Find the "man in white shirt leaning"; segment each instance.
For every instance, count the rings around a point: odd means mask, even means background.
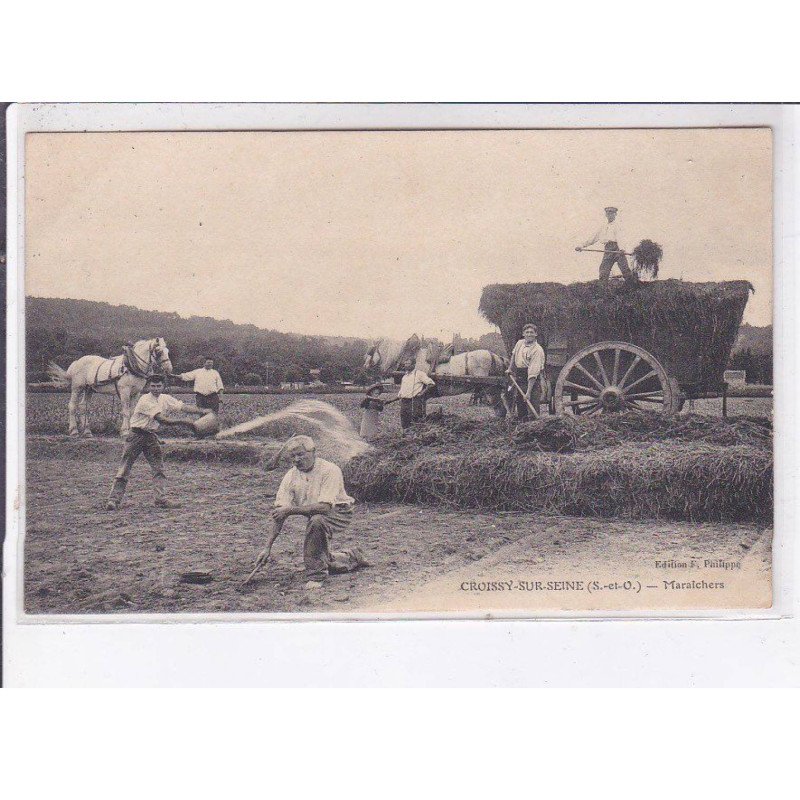
[[[294,465],[283,478],[277,492],[272,513],[273,527],[266,541],[266,546],[257,557],[255,564],[256,568],[263,566],[269,558],[273,544],[280,532],[286,519],[291,516],[302,516],[307,518],[303,555],[307,582],[306,589],[320,588],[328,575],[350,572],[368,565],[361,550],[357,548],[338,551],[331,550],[330,546],[333,535],[348,528],[352,522],[354,499],[346,493],[341,469],[335,464],[316,456],[315,442],[310,436],[298,435],[291,438],[282,448]]]
[[[194,381],[193,387],[196,397],[196,404],[198,408],[211,410],[219,414],[220,396],[224,390],[224,386],[220,374],[214,367],[214,360],[206,357],[203,367],[178,375],[182,381]]]
[[[527,419],[529,412],[526,398],[538,413],[541,400],[541,391],[540,376],[545,364],[545,352],[537,340],[538,330],[531,322],[523,327],[523,339],[518,340],[512,351],[507,374],[513,374],[518,385],[525,390],[524,396],[511,385],[515,400],[518,418],[522,420]]]
[[[148,380],[149,391],[140,397],[133,411],[130,422],[130,432],[126,438],[120,466],[117,471],[107,503],[106,509],[111,511],[119,508],[125,493],[130,473],[138,457],[143,454],[152,470],[154,483],[155,506],[165,508],[175,508],[179,505],[166,498],[166,478],[163,467],[163,455],[157,433],[162,425],[187,425],[185,420],[172,420],[168,418],[169,412],[179,412],[202,416],[206,413],[195,406],[186,404],[169,395],[163,393],[165,378],[160,375],[151,375]]]
[[[603,245],[605,252],[599,268],[599,280],[608,281],[614,263],[617,263],[626,281],[634,280],[625,254],[618,222],[616,220],[618,211],[616,207],[609,206],[604,209],[606,221],[597,231],[594,236],[581,245],[575,248],[579,252],[596,243]]]

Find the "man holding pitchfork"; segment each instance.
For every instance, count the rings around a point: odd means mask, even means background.
[[[579,252],[596,243],[601,244],[605,252],[599,268],[599,280],[604,282],[608,281],[613,265],[617,263],[626,281],[630,282],[635,280],[628,263],[621,241],[619,226],[616,220],[618,211],[616,207],[609,206],[605,208],[606,221],[598,230],[590,240],[575,248]]]
[[[531,407],[538,415],[541,398],[540,376],[545,364],[545,352],[537,340],[538,331],[535,325],[528,323],[523,328],[523,339],[518,340],[513,349],[506,374],[513,378],[510,389],[515,396],[518,419],[526,420]]]

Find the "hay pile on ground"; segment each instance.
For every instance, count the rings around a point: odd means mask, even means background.
[[[574,452],[632,443],[674,441],[695,442],[723,446],[744,445],[771,448],[772,426],[770,421],[763,417],[750,417],[720,418],[697,414],[689,414],[673,417],[650,413],[627,413],[577,417],[568,415],[544,417],[538,420],[517,425],[511,437],[518,448],[526,445],[544,452]]]
[[[527,322],[538,324],[540,341],[545,347],[563,338],[572,352],[589,343],[610,340],[619,340],[639,345],[655,355],[681,384],[713,388],[721,382],[752,286],[747,280],[716,283],[695,283],[673,280],[632,284],[622,282],[603,283],[596,281],[566,285],[555,283],[496,284],[485,287],[478,307],[486,319],[499,327],[508,351],[522,334],[522,327]]]
[[[445,417],[443,424],[422,426],[411,435],[390,434],[379,439],[374,450],[353,460],[344,470],[348,489],[361,500],[389,500],[498,511],[518,511],[587,516],[705,521],[769,520],[772,514],[772,470],[771,433],[768,421],[755,419],[723,420],[696,417],[658,418],[654,415],[622,414],[580,419],[555,418],[519,425],[498,421],[485,425]]]
[[[651,412],[628,412],[590,416],[544,416],[532,422],[518,422],[512,419],[470,420],[454,415],[444,415],[437,421],[414,427],[406,433],[395,431],[382,435],[375,443],[378,449],[412,454],[424,449],[452,450],[455,454],[465,447],[500,447],[517,452],[547,452],[562,453],[591,450],[628,443],[652,443],[673,441],[696,442],[721,446],[744,445],[772,450],[772,423],[768,418],[743,416],[726,418],[695,414],[683,414],[679,416],[666,416]]]

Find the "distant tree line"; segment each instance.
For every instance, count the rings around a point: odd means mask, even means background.
[[[28,298],[26,312],[27,378],[29,382],[47,381],[46,366],[51,359],[65,368],[76,359],[86,354],[118,355],[126,343],[139,339],[162,336],[166,339],[175,371],[186,371],[201,365],[206,357],[212,357],[226,384],[261,385],[278,385],[283,382],[308,382],[311,369],[320,370],[319,379],[326,383],[355,380],[360,374],[368,344],[366,340],[354,338],[294,335],[206,317],[183,318],[174,313],[146,311],[130,306],[114,306],[104,303],[70,299]]]
[[[772,326],[754,326],[744,323],[740,327],[736,342],[727,368],[745,370],[746,383],[771,385],[773,381],[773,351]]]
[[[755,352],[749,348],[736,351],[731,357],[728,365],[730,369],[744,370],[746,383],[771,385],[773,381],[773,357],[772,352],[764,353]]]

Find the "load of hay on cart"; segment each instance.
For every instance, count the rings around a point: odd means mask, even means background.
[[[485,287],[479,307],[486,319],[499,327],[508,351],[521,336],[524,324],[531,321],[538,326],[539,340],[546,352],[546,395],[551,413],[595,414],[631,410],[649,410],[665,414],[678,413],[686,399],[722,397],[725,414],[726,385],[723,377],[752,286],[746,281],[699,283],[667,280],[630,284],[619,282],[497,284]]]

